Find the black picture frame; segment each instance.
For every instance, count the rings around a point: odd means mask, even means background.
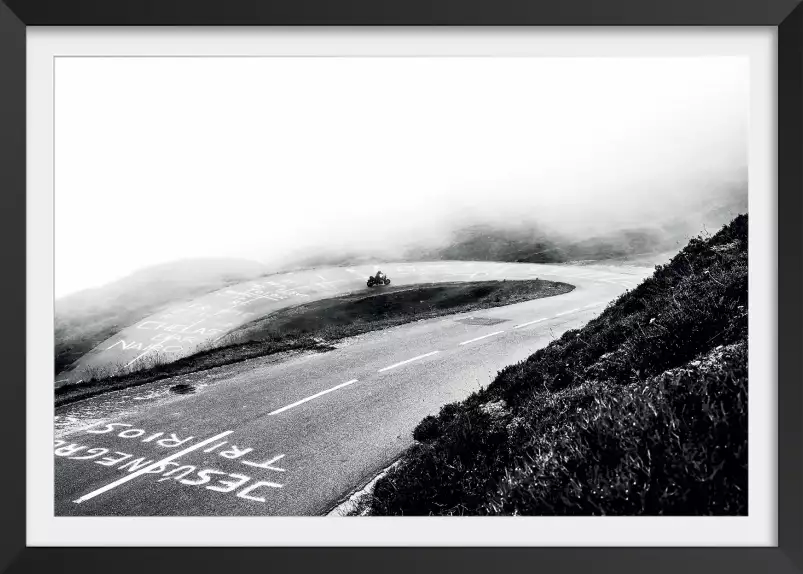
[[[1,427],[4,457],[0,483],[3,499],[0,505],[0,571],[7,572],[156,572],[210,572],[278,569],[291,572],[329,570],[401,572],[422,571],[578,571],[645,572],[803,572],[803,339],[802,283],[803,211],[803,7],[798,0],[570,0],[555,2],[527,0],[410,0],[395,2],[388,0],[295,0],[290,2],[238,0],[3,0],[0,7],[0,242],[5,280],[1,287],[6,329],[2,329],[3,378]],[[769,26],[778,27],[778,301],[778,465],[778,548],[260,548],[27,548],[25,534],[26,453],[20,430],[25,428],[25,388],[26,214],[26,26],[85,26],[89,25],[133,26],[196,25],[327,25],[570,26],[589,25],[622,26]]]

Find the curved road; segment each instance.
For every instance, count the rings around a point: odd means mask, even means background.
[[[462,399],[491,381],[500,368],[524,359],[568,329],[579,327],[602,310],[608,302],[652,273],[650,268],[621,266],[556,266],[523,264],[437,263],[415,265],[405,278],[395,266],[381,267],[396,283],[536,277],[575,284],[576,289],[567,294],[497,308],[417,322],[346,339],[335,351],[260,358],[178,378],[197,387],[195,394],[175,395],[166,390],[180,380],[169,380],[80,402],[57,410],[55,461],[55,507],[57,515],[321,515],[388,465],[412,442],[411,430],[426,415],[436,413],[443,404]],[[311,272],[338,281],[327,296],[357,287],[348,268]],[[360,282],[374,268],[354,268]],[[317,297],[324,287],[306,291]]]

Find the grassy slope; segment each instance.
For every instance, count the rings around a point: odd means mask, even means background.
[[[522,281],[493,281],[433,284],[369,290],[284,309],[253,322],[234,332],[221,343],[221,347],[203,351],[170,363],[158,365],[125,375],[88,380],[81,383],[62,386],[55,390],[56,405],[65,404],[110,391],[145,384],[170,377],[188,374],[257,357],[295,350],[332,350],[330,343],[345,338],[418,320],[511,304],[565,293],[574,289],[572,285],[535,279]]]
[[[518,514],[533,515],[644,514],[743,515],[747,513],[747,216],[742,215],[709,239],[695,238],[665,266],[658,266],[653,276],[617,300],[581,330],[572,330],[523,362],[504,369],[488,387],[463,402],[445,406],[437,417],[426,417],[413,432],[419,442],[405,454],[400,465],[377,483],[370,505],[372,514]]]

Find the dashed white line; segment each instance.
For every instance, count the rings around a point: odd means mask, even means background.
[[[379,372],[383,372],[403,365],[408,363],[428,357],[436,354],[441,351],[434,351],[429,353],[428,353],[414,357],[410,359],[379,369],[378,373]]]
[[[547,320],[547,318],[541,318],[539,319],[538,319],[520,324],[514,326],[513,329],[517,329],[537,323]]]
[[[503,333],[505,331],[495,331],[497,332],[490,333],[470,340],[459,343],[460,346],[464,345],[477,341],[493,336],[499,334]]]
[[[219,434],[202,441],[136,471],[85,495],[75,500],[74,503],[79,504],[96,496],[114,488],[154,469],[158,468],[166,463],[205,446],[233,433],[233,431],[225,431]]]
[[[295,402],[279,409],[270,412],[269,415],[275,415],[283,412],[319,397],[329,393],[357,382],[357,380],[356,379],[340,384]]]
[[[237,304],[238,305],[244,305],[260,299],[267,299],[273,301],[278,301],[281,299],[277,299],[269,295],[260,295],[254,297],[250,299],[245,300]]]
[[[580,310],[580,308],[577,308],[573,309],[556,314],[552,317],[557,317],[573,313]]]

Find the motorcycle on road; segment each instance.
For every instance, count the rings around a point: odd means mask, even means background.
[[[367,282],[367,286],[370,287],[385,285],[389,285],[391,282],[387,276],[380,272],[379,272],[374,276],[369,276]]]

